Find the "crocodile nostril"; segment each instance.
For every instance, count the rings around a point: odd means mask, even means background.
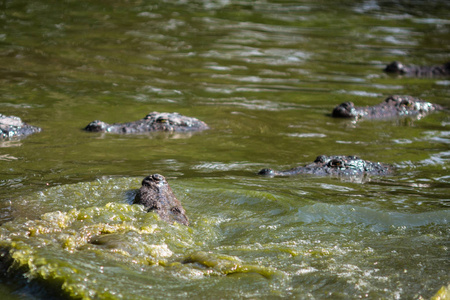
[[[321,155],[317,157],[314,162],[317,163],[324,163],[326,161],[326,157],[325,155]]]
[[[260,170],[258,173],[258,175],[272,175],[274,174],[274,170],[272,169],[267,168]]]

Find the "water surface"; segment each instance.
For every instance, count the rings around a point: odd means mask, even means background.
[[[43,128],[43,132],[20,140],[0,141],[0,231],[2,247],[12,247],[16,266],[25,266],[10,277],[2,276],[0,290],[9,299],[59,298],[61,291],[74,298],[118,299],[183,298],[195,295],[200,298],[244,298],[353,299],[366,297],[392,299],[429,298],[449,284],[449,200],[450,120],[447,110],[418,119],[365,121],[333,120],[329,115],[334,106],[347,100],[359,105],[374,105],[392,94],[407,94],[449,107],[449,78],[423,79],[387,76],[380,70],[393,59],[413,64],[439,64],[449,61],[450,22],[448,1],[396,1],[390,4],[379,1],[276,1],[40,1],[13,0],[0,5],[0,113],[19,116],[26,122]],[[283,178],[268,178],[255,175],[260,168],[285,169],[308,163],[320,155],[356,155],[365,159],[392,164],[397,171],[389,177],[333,178],[302,176]],[[96,118],[109,123],[138,120],[151,111],[176,112],[203,120],[212,128],[201,133],[175,134],[110,135],[82,132],[82,128]],[[145,214],[140,206],[129,204],[143,177],[153,173],[164,174],[193,222],[190,227],[166,224],[153,214]]]

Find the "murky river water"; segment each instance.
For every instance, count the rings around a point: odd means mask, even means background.
[[[43,132],[24,139],[0,141],[0,246],[10,248],[14,261],[12,274],[0,278],[1,299],[43,299],[63,297],[102,299],[237,299],[241,298],[352,299],[419,299],[448,294],[449,272],[450,119],[448,112],[439,112],[418,120],[352,121],[332,119],[329,115],[334,106],[349,99],[359,105],[375,105],[391,94],[407,94],[449,107],[450,78],[422,79],[389,76],[380,72],[384,65],[394,60],[417,64],[440,64],[450,60],[450,5],[448,1],[226,1],[11,1],[0,2],[0,113],[19,116],[26,122],[43,128]],[[284,169],[311,162],[319,155],[353,155],[394,165],[396,170],[393,176],[343,179],[307,176],[268,178],[255,175],[263,166]],[[111,123],[138,120],[151,111],[176,112],[205,121],[212,129],[193,134],[108,135],[84,132],[80,130],[95,118]],[[156,172],[165,175],[191,220],[191,227],[166,224],[153,213],[145,214],[141,206],[129,205],[143,177]]]

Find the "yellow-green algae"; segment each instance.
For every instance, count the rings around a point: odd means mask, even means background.
[[[72,209],[67,212],[57,211],[43,214],[40,219],[27,221],[23,223],[9,222],[0,227],[1,247],[7,249],[14,262],[9,270],[26,270],[25,276],[30,279],[37,278],[60,284],[63,291],[72,297],[86,299],[118,299],[126,297],[118,292],[110,280],[102,280],[102,273],[111,265],[121,269],[120,274],[127,273],[126,269],[142,272],[152,266],[162,266],[184,276],[193,277],[215,275],[219,276],[235,273],[258,273],[268,278],[275,273],[273,269],[255,265],[245,264],[235,257],[197,251],[193,237],[193,229],[177,223],[171,224],[161,221],[157,215],[152,213],[145,213],[143,206],[113,203],[108,203],[104,206],[89,207],[78,209]]]
[[[133,196],[133,188],[139,188],[141,178],[105,178],[90,182],[57,186],[22,198],[15,207],[19,210],[36,209],[0,227],[1,246],[8,249],[15,262],[10,271],[24,272],[28,278],[43,279],[52,286],[59,285],[69,295],[75,298],[97,299],[114,298],[120,299],[183,298],[200,290],[203,298],[210,298],[218,292],[239,297],[305,296],[305,289],[310,290],[323,286],[324,290],[316,293],[325,295],[329,286],[334,296],[344,298],[348,296],[379,298],[404,292],[395,288],[385,289],[386,285],[395,286],[405,281],[398,275],[391,275],[392,266],[402,265],[401,273],[394,269],[395,274],[407,274],[412,282],[421,283],[420,264],[429,257],[442,257],[445,249],[448,214],[444,211],[413,213],[390,211],[385,212],[374,208],[346,204],[346,193],[340,199],[344,204],[317,203],[291,194],[303,181],[291,181],[284,183],[290,188],[280,189],[275,181],[270,192],[251,186],[241,186],[241,180],[211,179],[171,180],[171,186],[188,213],[191,223],[190,227],[162,222],[156,213],[145,213],[142,206],[129,204]],[[440,271],[439,278],[426,285],[445,282],[446,275]],[[410,235],[423,242],[408,241]],[[420,249],[421,256],[410,254]],[[352,183],[342,183],[357,189]]]
[[[450,284],[446,286],[442,286],[439,290],[430,300],[449,300],[450,298]]]

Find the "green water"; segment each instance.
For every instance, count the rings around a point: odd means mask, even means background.
[[[20,140],[0,141],[0,246],[8,248],[15,262],[8,276],[0,277],[2,299],[44,299],[64,297],[102,299],[263,299],[284,298],[307,299],[427,299],[437,294],[449,297],[449,271],[450,117],[446,110],[418,120],[352,121],[331,119],[329,115],[334,106],[349,99],[359,105],[375,105],[391,94],[408,94],[449,107],[450,78],[421,79],[386,76],[380,70],[393,59],[413,64],[440,64],[450,60],[450,4],[446,1],[251,1],[12,1],[0,2],[0,114],[19,116],[26,122],[43,128],[42,132]],[[320,155],[353,155],[394,165],[397,172],[389,177],[327,178],[308,176],[268,178],[255,175],[260,168],[285,169],[308,163]],[[104,135],[80,130],[95,118],[111,123],[138,120],[151,111],[176,112],[205,121],[212,129],[200,133],[182,134]],[[163,173],[186,210],[192,226],[170,225],[130,202],[144,175]]]

